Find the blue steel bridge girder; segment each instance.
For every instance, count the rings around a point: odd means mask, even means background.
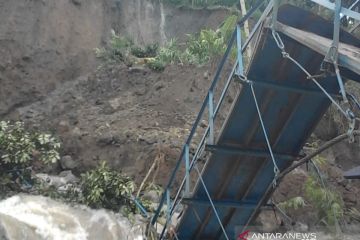
[[[266,17],[270,15],[273,2],[277,6],[278,0],[271,0],[255,29],[251,33],[249,38],[242,45],[241,25],[254,12],[254,8],[238,24],[231,37],[230,43],[222,60],[197,118],[184,147],[180,158],[172,175],[154,218],[152,224],[156,222],[164,203],[168,205],[167,219],[170,221],[171,216],[180,201],[186,205],[176,230],[176,239],[226,239],[234,237],[234,226],[246,226],[256,215],[259,209],[272,207],[266,204],[274,179],[274,160],[282,171],[300,156],[299,153],[303,145],[330,104],[329,96],[338,99],[341,97],[335,75],[325,75],[319,80],[322,86],[316,86],[308,77],[287,59],[283,59],[282,53],[276,46],[271,30],[280,32],[286,51],[312,74],[317,75],[321,63],[332,44],[324,39],[333,37],[334,27],[321,19],[295,7],[281,6],[273,16],[273,26],[269,26]],[[355,56],[343,54],[348,50],[355,54],[359,53],[360,41],[341,31],[341,40],[338,44],[340,70],[345,76],[360,82],[360,64]],[[217,126],[214,122],[231,82],[237,80],[244,83],[232,104],[228,115],[218,136],[215,139],[214,134]],[[236,62],[217,103],[214,102],[215,88],[234,43],[238,46]],[[207,110],[209,124],[194,155],[190,158],[189,147],[192,143],[196,130]],[[174,198],[173,189],[176,173],[181,163],[185,163],[185,172],[183,181]],[[254,53],[246,70],[244,70],[242,55],[249,44],[253,40]],[[201,172],[199,171],[197,161],[205,145],[205,150],[211,151]],[[191,170],[197,170],[199,177],[198,181],[190,195],[190,174]],[[331,9],[333,4],[326,0],[311,0]],[[341,8],[339,12],[357,18],[360,14]],[[255,86],[257,103],[255,108],[251,93],[254,93]],[[162,238],[170,225],[167,221],[161,235]],[[326,97],[317,87],[322,87],[330,94]],[[308,33],[315,39],[305,40]],[[266,131],[266,143],[262,131]],[[260,127],[259,118],[263,119]],[[255,5],[260,7],[259,0]],[[239,79],[233,78],[234,73]]]
[[[258,157],[265,158],[269,158],[270,156],[269,151],[265,149],[247,149],[238,147],[228,146],[210,145],[206,145],[206,150],[212,152],[220,152],[224,153],[240,155]],[[288,154],[275,153],[277,152],[274,153],[275,158],[283,159],[284,160],[291,161],[291,162],[304,156],[295,156]]]
[[[240,201],[222,200],[213,200],[213,203],[215,207],[225,207],[229,208],[248,209],[255,209],[259,203],[255,202],[249,202],[251,201],[244,202]],[[211,206],[210,202],[203,199],[187,198],[183,198],[183,203],[189,205],[199,205],[206,206],[210,207]],[[267,209],[271,209],[275,206],[272,204],[265,204],[262,209],[267,210]]]

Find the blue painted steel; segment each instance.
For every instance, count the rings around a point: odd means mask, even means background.
[[[210,204],[190,204],[184,211],[176,231],[179,239],[214,239],[235,238],[235,228],[246,226],[256,215],[260,206],[265,204],[270,193],[274,178],[273,163],[270,157],[265,155],[245,156],[236,152],[214,151],[208,160],[202,175],[197,167],[196,162],[205,143],[206,138],[214,128],[211,123],[215,118],[218,112],[236,69],[236,64],[233,68],[227,81],[214,111],[212,106],[214,90],[237,35],[236,29],[232,35],[226,52],[219,66],[207,95],[173,172],[152,222],[154,224],[165,201],[168,206],[168,214],[172,214],[178,202],[181,190],[188,184],[188,169],[194,169],[201,175],[191,198],[200,203],[205,201]],[[269,29],[260,29],[258,34],[253,30],[251,37],[257,36],[254,55],[246,74],[255,88],[260,112],[264,120],[264,128],[268,130],[269,144],[274,152],[283,154],[276,156],[276,164],[282,171],[292,163],[288,156],[297,156],[301,148],[330,104],[329,99],[325,98],[313,82],[307,79],[305,74],[289,60],[283,58]],[[216,142],[216,146],[227,146],[264,151],[268,149],[259,120],[251,89],[246,83],[237,95],[219,136]],[[278,16],[278,21],[290,26],[330,38],[332,34],[332,25],[322,19],[300,9],[289,6],[284,6],[279,9]],[[207,107],[209,111],[209,124],[190,163],[186,164],[186,172],[180,187],[176,193],[172,205],[170,199],[170,192],[181,162],[188,152],[188,148]],[[318,73],[323,56],[309,49],[290,38],[280,33],[287,51],[293,57],[313,75]],[[335,76],[327,76],[321,81],[322,87],[331,93],[335,94],[340,90]],[[359,47],[360,41],[341,31],[341,41]],[[290,89],[300,89],[300,91],[285,91],[281,86],[286,86]],[[359,81],[360,77],[352,72],[354,79]],[[242,52],[250,41],[245,41]],[[248,207],[247,203],[252,203],[255,207]],[[245,17],[249,18],[253,9]],[[263,1],[258,1],[257,6],[261,5]],[[244,18],[238,23],[241,27]],[[166,225],[161,236],[164,236]],[[270,86],[280,86],[276,88]],[[230,203],[239,203],[234,205]]]
[[[242,50],[241,29],[239,25],[236,26],[237,38],[237,59],[238,65],[236,73],[239,76],[244,76],[244,72],[243,59]]]
[[[166,198],[167,206],[171,206],[170,191],[168,188],[166,191]],[[169,208],[167,210],[167,216],[166,218],[168,223],[172,222],[171,221],[171,212]]]
[[[140,211],[143,216],[147,218],[149,216],[148,213],[144,207],[141,203],[137,198],[133,197],[132,199],[134,202],[136,206]]]
[[[325,98],[328,97],[315,86],[311,87],[313,88],[293,87],[293,86],[282,83],[274,83],[266,81],[262,81],[258,80],[258,81],[247,80],[243,80],[241,79],[240,81],[251,83],[258,87],[270,88],[274,88],[274,89],[283,91],[299,93],[306,94],[315,94]],[[336,99],[341,98],[342,96],[336,92],[332,93],[333,92],[329,92],[330,96]]]
[[[232,201],[213,201],[214,206],[219,207],[223,207],[242,208],[251,208],[253,209],[257,207],[257,203],[255,202],[250,202]],[[188,203],[194,205],[201,205],[210,206],[210,202],[203,199],[195,199],[189,198],[191,199],[183,199],[183,202],[187,204]]]
[[[188,196],[190,192],[190,168],[189,151],[189,146],[187,143],[185,146],[185,169],[186,173],[185,180],[185,196]]]
[[[210,90],[208,96],[208,112],[209,132],[210,130],[208,140],[209,144],[213,144],[214,142],[214,107],[213,108],[214,101],[213,94],[213,90]]]
[[[224,146],[212,145],[206,145],[206,149],[215,152],[215,151],[220,152],[231,154],[235,154],[247,156],[265,157],[269,157],[269,151],[268,151],[261,149],[262,150],[254,149],[243,149],[239,147]],[[295,156],[284,154],[274,153],[275,158],[281,158],[293,161],[295,157]]]

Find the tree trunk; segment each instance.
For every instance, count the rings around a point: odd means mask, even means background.
[[[240,5],[242,16],[245,16],[247,12],[246,9],[245,0],[240,0]],[[245,39],[247,39],[247,37],[248,37],[250,33],[249,29],[249,25],[248,21],[245,21],[244,23],[244,27]],[[249,44],[247,48],[248,50],[246,56],[247,57],[249,57],[250,56],[252,51],[251,52],[251,47]]]

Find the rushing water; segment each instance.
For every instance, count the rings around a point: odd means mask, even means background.
[[[18,195],[0,202],[0,239],[9,239],[13,240],[17,239],[40,240],[84,240],[99,239],[108,240],[117,239],[143,240],[141,226],[132,226],[126,218],[105,210],[93,210],[83,206],[72,207],[41,196]]]

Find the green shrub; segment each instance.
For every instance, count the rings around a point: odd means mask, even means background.
[[[10,122],[0,121],[0,165],[8,169],[14,166],[19,167],[26,167],[30,166],[33,160],[39,160],[46,164],[54,163],[60,158],[59,154],[60,144],[56,138],[49,134],[26,131],[22,122],[16,122],[12,125]]]
[[[128,49],[130,47],[134,45],[133,41],[130,39],[126,37],[121,37],[114,32],[112,32],[110,43],[110,48],[114,50],[123,51],[124,49]]]
[[[343,216],[344,212],[344,204],[341,197],[338,193],[331,189],[322,187],[313,177],[309,177],[305,184],[305,196],[309,199],[311,204],[317,209],[319,219],[323,222],[328,225],[333,225],[337,223]]]
[[[239,17],[236,15],[229,15],[223,22],[220,27],[219,30],[222,38],[224,38],[224,43],[227,43],[229,40],[237,24]],[[241,35],[244,36],[244,35],[245,34]]]
[[[156,57],[157,53],[158,53],[159,45],[157,44],[148,44],[150,45],[146,45],[144,49],[138,46],[132,46],[131,49],[131,54],[135,56],[135,57],[142,58],[147,58]]]
[[[201,64],[207,63],[212,57],[221,55],[225,52],[226,46],[224,39],[221,35],[221,33],[210,29],[208,30],[201,30],[198,36],[194,35],[188,35],[189,39],[187,43],[187,48],[186,52],[190,55],[194,56],[196,63]]]
[[[201,30],[199,34],[193,35],[189,34],[188,37],[186,52],[186,58],[189,62],[199,64],[204,64],[208,62],[211,58],[217,57],[221,55],[226,51],[227,43],[231,36],[234,30],[238,20],[238,16],[234,15],[229,15],[224,21],[221,25],[220,28],[215,31],[210,29]],[[236,49],[234,48],[232,55],[236,54]]]
[[[153,44],[149,44],[145,46],[145,49],[146,57],[156,57],[158,53],[159,49],[159,44],[155,43]]]
[[[95,53],[96,57],[100,58],[107,61],[125,61],[129,53],[129,49],[133,46],[133,41],[130,39],[126,37],[122,37],[118,36],[115,32],[112,32],[109,46],[100,48],[95,48]]]
[[[164,47],[160,48],[159,52],[157,56],[158,60],[162,62],[163,63],[167,64],[182,63],[182,53],[178,46],[178,43],[176,39],[171,39]]]
[[[159,72],[161,72],[165,69],[165,65],[162,61],[157,58],[154,59],[147,62],[147,66],[152,70]]]
[[[131,54],[139,58],[142,58],[146,57],[146,53],[145,50],[138,46],[133,46],[131,49]]]
[[[118,172],[110,170],[104,161],[99,167],[93,170],[89,171],[82,175],[81,182],[81,187],[83,198],[84,203],[92,207],[97,208],[101,208],[101,207],[118,211],[121,206],[133,206],[131,199],[131,194],[135,189],[135,185],[133,181],[128,177]]]
[[[34,183],[31,172],[32,172],[32,166],[34,161],[37,160],[45,164],[55,163],[60,158],[59,154],[60,144],[58,140],[50,134],[28,131],[25,128],[23,122],[18,122],[12,123],[5,121],[0,121],[0,188],[1,196],[5,196],[9,191],[20,191],[25,188],[31,188]]]
[[[306,206],[305,199],[304,201],[303,197],[297,196],[299,197],[294,197],[287,200],[278,204],[278,206],[282,209],[287,210],[291,209],[296,210],[301,208],[305,206]]]

